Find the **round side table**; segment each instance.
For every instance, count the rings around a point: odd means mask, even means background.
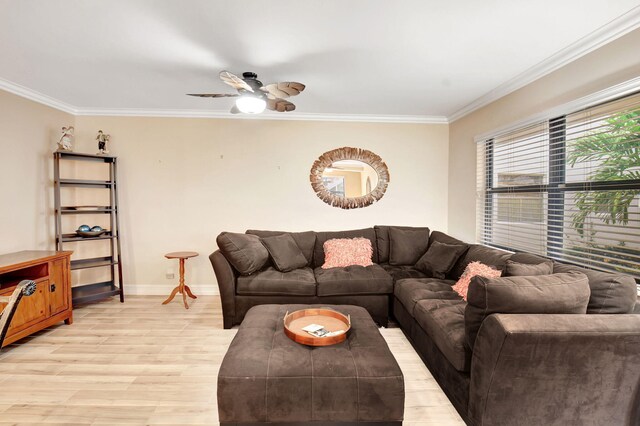
[[[198,256],[199,254],[195,252],[185,251],[181,252],[174,252],[166,254],[165,257],[169,259],[179,259],[180,271],[179,269],[180,276],[179,281],[179,285],[173,289],[170,295],[162,304],[167,304],[172,301],[176,294],[178,293],[182,294],[183,300],[184,305],[186,309],[189,309],[186,298],[187,294],[190,298],[196,299],[197,297],[191,291],[189,287],[185,283],[184,277],[185,269],[185,261],[186,259]]]

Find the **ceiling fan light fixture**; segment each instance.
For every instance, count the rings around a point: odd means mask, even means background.
[[[239,110],[244,113],[251,114],[257,114],[261,113],[265,110],[266,106],[266,102],[264,99],[253,96],[240,96],[236,101],[236,105]]]

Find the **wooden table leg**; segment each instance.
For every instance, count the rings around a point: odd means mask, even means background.
[[[178,292],[180,288],[181,287],[177,286],[172,291],[170,295],[162,304],[167,304],[172,301],[175,296]]]
[[[186,299],[185,282],[184,278],[185,272],[185,260],[184,258],[180,258],[180,293],[182,294],[183,298],[183,302],[186,309],[189,309]]]
[[[193,299],[197,299],[197,296],[194,295],[191,291],[191,290],[189,286],[185,284],[184,288],[188,296]]]

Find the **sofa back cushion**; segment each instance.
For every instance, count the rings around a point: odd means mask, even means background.
[[[396,266],[410,266],[415,265],[418,260],[426,253],[429,243],[429,228],[412,228],[390,227],[389,230],[390,248],[389,255],[389,264]]]
[[[269,258],[269,253],[258,236],[238,233],[222,232],[216,239],[217,244],[221,252],[233,267],[242,275],[249,275],[261,269],[266,265]]]
[[[314,248],[316,239],[316,233],[312,231],[300,232],[273,231],[263,230],[247,230],[246,234],[256,235],[261,238],[286,234],[290,234],[302,252],[307,262],[307,266],[311,266],[313,263]]]
[[[384,225],[375,225],[374,228],[376,236],[377,247],[378,255],[378,263],[383,264],[389,263],[390,249],[390,243],[389,230],[392,226]],[[396,226],[393,226],[394,228],[405,230],[419,229],[420,230],[427,230],[430,228],[422,227]]]
[[[380,264],[387,264],[389,261],[390,243],[389,234],[389,230],[390,226],[382,225],[375,225],[374,230],[376,235],[376,239],[378,255],[378,260]]]
[[[546,262],[552,262],[550,259],[534,254],[523,252],[517,252],[512,254],[509,260],[519,263],[524,264],[531,264],[535,265],[540,264]]]
[[[503,276],[526,276],[549,275],[553,273],[553,262],[549,260],[536,264],[522,263],[507,259]]]
[[[465,312],[465,330],[467,342],[472,350],[475,343],[476,336],[484,319],[488,316],[495,313],[534,314],[586,314],[590,291],[587,276],[579,272],[569,272],[543,276],[528,276],[489,278],[477,276],[472,279],[467,296],[467,306]]]
[[[591,290],[591,294],[587,310],[589,314],[620,314],[633,312],[637,298],[637,292],[635,280],[632,276],[624,274],[598,271],[591,270],[572,265],[554,262],[554,272],[569,272],[574,271],[584,273],[588,278],[588,282]]]
[[[460,240],[450,236],[447,234],[440,231],[432,231],[429,238],[429,245],[435,241],[446,244],[455,245],[468,244]]]
[[[341,231],[329,231],[317,232],[316,235],[313,258],[314,267],[320,267],[325,263],[324,248],[324,244],[328,239],[351,238],[356,238],[360,237],[369,239],[372,244],[373,256],[372,263],[378,263],[376,236],[373,228],[364,228],[364,229]]]

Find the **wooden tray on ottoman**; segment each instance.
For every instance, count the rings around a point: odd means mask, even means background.
[[[330,346],[342,342],[347,338],[347,334],[351,327],[351,323],[350,316],[346,316],[338,311],[326,308],[310,308],[284,314],[284,333],[295,342],[309,346]],[[322,325],[328,332],[343,331],[343,333],[334,336],[324,337],[316,337],[301,329],[311,324],[315,324]]]

